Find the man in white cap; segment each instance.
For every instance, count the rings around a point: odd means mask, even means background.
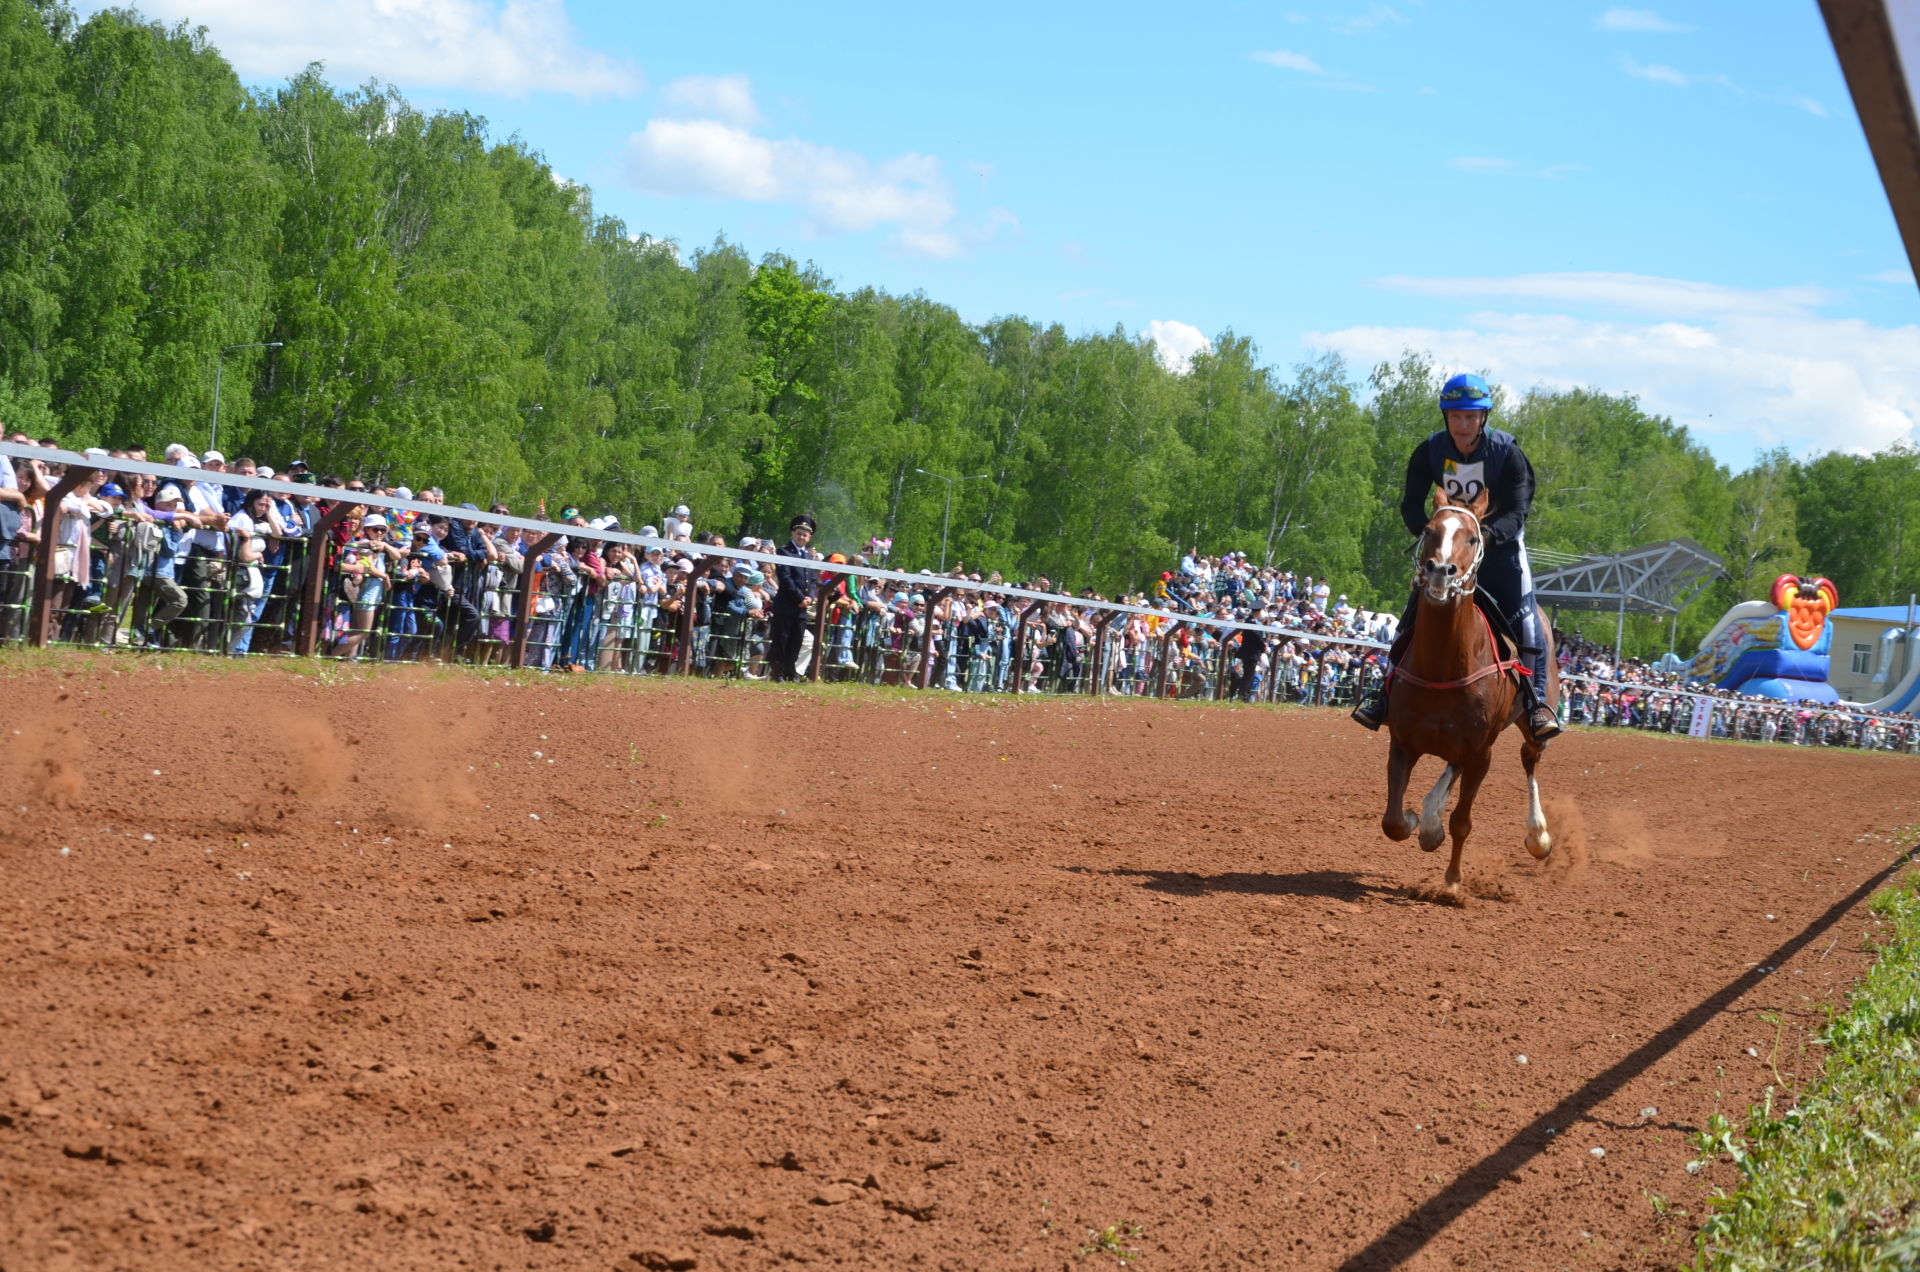
[[[189,597],[178,581],[178,573],[191,545],[196,522],[192,515],[184,511],[184,494],[179,484],[169,482],[159,488],[152,501],[161,529],[159,543],[151,569],[152,605],[146,629],[146,644],[162,647],[182,643],[179,633],[170,634],[168,628],[186,608]],[[190,639],[192,632],[183,634]]]
[[[201,528],[193,532],[186,558],[181,564],[178,578],[188,595],[187,611],[182,620],[193,646],[215,652],[223,646],[218,628],[224,616],[228,578],[227,567],[226,515],[223,486],[213,481],[192,482],[185,490],[187,508]],[[224,456],[216,450],[206,451],[199,462],[207,471],[218,472],[224,470]]]

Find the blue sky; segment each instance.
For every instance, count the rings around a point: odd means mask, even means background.
[[[253,0],[147,0],[143,13],[202,25],[247,81],[269,85],[317,58],[338,84],[379,76],[422,105],[468,110],[523,138],[633,230],[699,247],[717,236],[815,261],[837,284],[925,292],[974,320],[1012,312],[1086,331],[1122,326],[1157,339],[1170,360],[1228,327],[1253,338],[1279,367],[1331,349],[1360,371],[1409,347],[1431,351],[1447,369],[1485,369],[1507,387],[1594,385],[1676,418],[1735,469],[1762,447],[1875,449],[1916,435],[1920,394],[1920,298],[1814,0],[1626,5],[1448,0],[1213,6],[1012,4],[646,5],[594,0],[354,0],[269,6]]]

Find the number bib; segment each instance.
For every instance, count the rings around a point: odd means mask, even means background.
[[[1509,458],[1516,446],[1512,436],[1500,430],[1486,428],[1484,444],[1477,450],[1475,459],[1462,459],[1454,450],[1447,431],[1441,429],[1429,437],[1426,447],[1427,462],[1435,483],[1443,489],[1450,499],[1468,501],[1485,491],[1490,494],[1499,487]],[[1503,510],[1497,504],[1490,509],[1490,515],[1499,515]]]
[[[1485,461],[1461,462],[1448,458],[1443,463],[1440,484],[1450,499],[1463,502],[1469,502],[1487,488]]]

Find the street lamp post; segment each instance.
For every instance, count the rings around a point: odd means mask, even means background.
[[[989,475],[985,474],[955,478],[936,473],[917,467],[914,472],[941,480],[946,483],[946,492],[940,561],[940,571],[944,574],[953,487],[956,482],[987,479]]]
[[[236,344],[221,348],[216,358],[216,382],[210,431],[209,450],[217,449],[217,435],[224,354],[233,350],[251,348],[278,348],[284,346],[284,342],[274,341]]]

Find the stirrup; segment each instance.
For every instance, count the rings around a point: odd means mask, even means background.
[[[1384,704],[1376,698],[1372,698],[1357,705],[1349,715],[1352,720],[1371,731],[1378,731],[1384,721]]]
[[[1561,734],[1563,731],[1553,710],[1547,706],[1541,705],[1533,708],[1529,713],[1527,720],[1529,734],[1536,744],[1542,744]]]

